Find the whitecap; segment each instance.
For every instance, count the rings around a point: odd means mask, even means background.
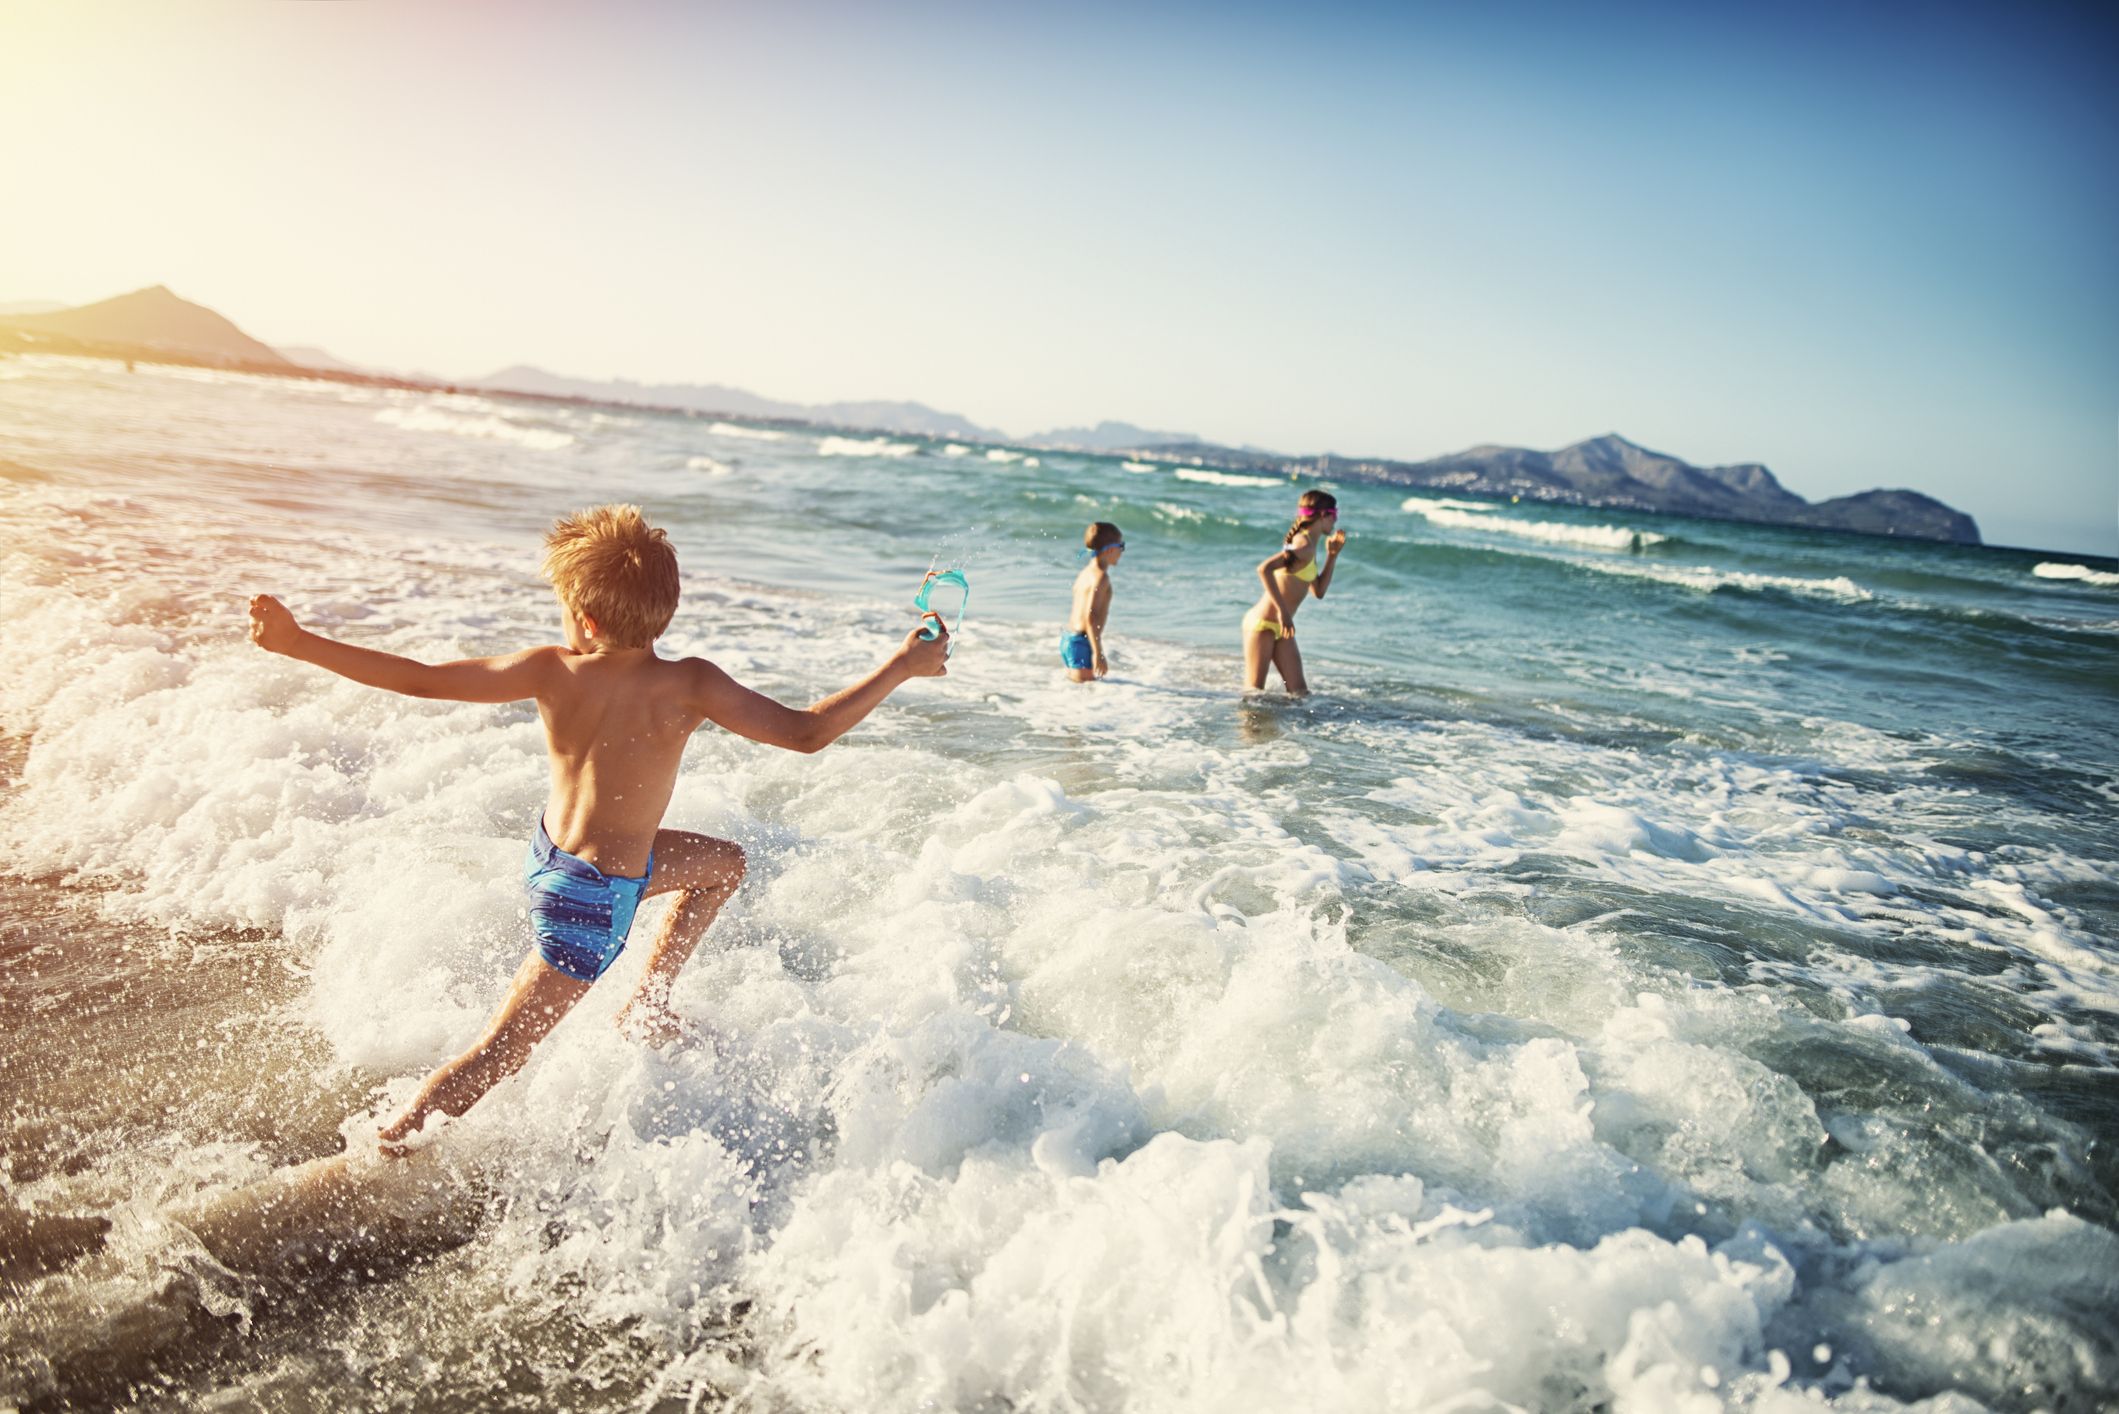
[[[2079,564],[2052,562],[2041,562],[2031,571],[2034,576],[2047,579],[2075,581],[2098,587],[2119,587],[2119,573],[2101,572]]]
[[[755,428],[722,421],[716,421],[708,425],[707,431],[719,435],[754,440],[784,440],[788,434],[780,431],[764,428]]]
[[[1282,479],[1191,468],[1178,468],[1175,472],[1176,477],[1181,480],[1214,485],[1236,487],[1273,487],[1286,485]],[[1135,469],[1129,465],[1127,469]]]
[[[1024,459],[1024,454],[1003,448],[992,448],[985,453],[986,459],[992,462],[1007,464]],[[1033,466],[1038,465],[1033,458],[1028,464]]]
[[[710,456],[696,455],[689,458],[686,463],[688,469],[702,471],[714,476],[724,476],[733,474],[734,467]]]
[[[1544,521],[1527,521],[1486,513],[1487,506],[1467,507],[1467,503],[1409,496],[1401,505],[1402,510],[1422,515],[1432,523],[1454,528],[1514,535],[1552,543],[1582,545],[1600,549],[1631,550],[1659,543],[1669,537],[1623,526],[1591,525]]]
[[[819,442],[817,452],[823,456],[867,456],[904,457],[918,450],[914,444],[892,442],[882,438],[862,439],[828,435]]]
[[[1138,474],[1146,474],[1155,472],[1162,469],[1155,464],[1128,460],[1121,462],[1121,468],[1128,472]]]
[[[571,434],[550,429],[527,426],[496,415],[468,416],[453,414],[431,406],[385,408],[375,413],[375,420],[412,431],[423,431],[514,443],[531,449],[554,450],[573,445],[577,439]]]
[[[1646,578],[1707,593],[1726,588],[1757,592],[1772,589],[1813,597],[1834,599],[1846,602],[1860,602],[1874,599],[1876,595],[1847,577],[1811,578],[1719,570],[1711,566],[1653,566],[1619,562],[1591,562],[1584,566],[1600,572]]]

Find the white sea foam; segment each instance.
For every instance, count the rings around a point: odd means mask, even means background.
[[[1024,454],[1006,448],[991,448],[985,454],[987,460],[998,463],[1007,464],[1024,460]],[[1033,459],[1029,465],[1037,465]]]
[[[1174,475],[1181,480],[1230,487],[1268,487],[1286,485],[1286,481],[1280,478],[1255,476],[1196,468],[1183,467],[1175,469]]]
[[[884,438],[862,439],[828,435],[820,441],[817,448],[818,456],[877,456],[894,458],[908,456],[918,450],[916,444],[892,442]]]
[[[1791,1260],[1758,1228],[1711,1245],[1643,1230],[1698,1193],[1795,1225],[1822,1199],[1807,1159],[1826,1132],[1803,1092],[1715,1039],[1770,1020],[1767,1003],[1741,993],[1634,995],[1590,927],[1564,953],[1582,973],[1546,1009],[1576,1037],[1481,1038],[1405,975],[1355,951],[1316,906],[1368,877],[1471,881],[1530,850],[1571,857],[1627,883],[1742,898],[1754,883],[1783,908],[1856,922],[1902,878],[1935,889],[1950,858],[1862,845],[1807,846],[1825,816],[1877,807],[1736,759],[1657,770],[1470,727],[1414,747],[1433,763],[1375,798],[1438,825],[1396,826],[1344,805],[1323,812],[1341,855],[1290,834],[1245,781],[1301,760],[1269,745],[1240,760],[1193,743],[1188,699],[1146,687],[1024,691],[1032,638],[998,631],[946,679],[915,690],[959,713],[1009,692],[1026,729],[1099,738],[1115,782],[1096,793],[936,756],[911,699],[859,744],[804,759],[711,733],[692,744],[670,823],[745,840],[753,875],[673,999],[722,1035],[720,1047],[656,1055],[626,1043],[608,1023],[642,961],[636,948],[523,1073],[458,1124],[459,1142],[507,1158],[492,1180],[511,1203],[480,1245],[519,1288],[569,1291],[587,1321],[676,1346],[736,1293],[758,1303],[757,1365],[745,1374],[704,1350],[674,1368],[711,1389],[758,1381],[798,1407],[907,1410],[1002,1395],[1019,1407],[1117,1408],[1143,1388],[1171,1407],[1263,1410],[1365,1408],[1400,1396],[1534,1406],[1555,1379],[1649,1409],[1769,1384],[1761,1331],[1794,1308]],[[308,1016],[345,1062],[408,1079],[475,1035],[518,955],[514,869],[545,778],[538,726],[527,709],[395,700],[216,634],[145,627],[88,583],[61,589],[17,578],[6,595],[7,715],[37,741],[4,823],[20,865],[122,881],[107,907],[188,930],[263,927],[311,977]],[[310,550],[313,574],[416,576],[380,644],[436,657],[477,647],[469,615],[537,616],[543,596],[485,572]],[[1921,1270],[1884,1265],[1849,1295],[1881,1311],[1920,1282],[1966,1294],[1961,1329],[2034,1309],[1997,1274],[2021,1260],[2073,1262],[2082,1227],[2022,1225],[2003,1245],[1969,1215]],[[753,600],[716,609],[714,652],[725,663],[788,661],[789,631],[810,635],[805,654],[859,662],[885,640],[861,608]],[[1877,1179],[1874,1192],[1835,1197],[1890,1222],[1932,1200],[1927,1181]],[[1927,1327],[1883,1322],[1862,1329],[1901,1365],[1931,1358]],[[2066,927],[2022,914],[2020,930],[1983,923],[1995,946]],[[1556,770],[1575,778],[1572,796],[1526,784]]]
[[[1614,561],[1587,561],[1584,566],[1602,573],[1649,579],[1707,593],[1728,589],[1755,592],[1773,590],[1847,602],[1862,602],[1875,599],[1874,593],[1845,576],[1818,578],[1761,574],[1702,566],[1684,566]]]
[[[2032,573],[2039,578],[2076,581],[2098,587],[2119,587],[2119,573],[2096,571],[2079,564],[2056,562],[2042,562],[2034,567]]]
[[[2112,1234],[2024,1201],[2021,1175],[1972,1147],[1922,1148],[1916,1118],[1928,1103],[2062,1150],[2028,1098],[1972,1087],[1872,1000],[1941,983],[1988,986],[2009,1012],[2090,1017],[2119,1005],[2119,965],[2056,895],[2119,886],[2111,865],[2042,847],[1989,861],[1959,845],[1964,787],[1926,774],[1936,742],[1828,720],[1803,727],[1814,764],[1698,745],[1651,752],[1461,720],[1403,721],[1328,702],[1329,737],[1384,768],[1351,788],[1296,716],[1220,692],[1226,658],[1121,636],[1114,683],[1062,682],[1045,625],[971,624],[948,677],[907,685],[850,739],[805,758],[708,730],[690,744],[669,823],[743,841],[752,872],[672,998],[717,1043],[648,1051],[609,1024],[645,960],[637,943],[516,1077],[450,1129],[489,1171],[490,1225],[437,1273],[409,1322],[344,1324],[351,1389],[436,1378],[401,1352],[506,1350],[605,1373],[646,1363],[662,1399],[810,1409],[1344,1410],[1378,1408],[1893,1409],[1853,1373],[1995,1400],[2040,1380],[2088,1407],[2111,1382]],[[298,1010],[339,1067],[390,1078],[388,1100],[478,1032],[524,948],[515,875],[546,781],[541,732],[531,709],[394,699],[243,642],[240,589],[282,587],[306,622],[424,658],[517,648],[553,631],[531,544],[357,535],[328,524],[277,537],[176,506],[169,488],[32,492],[0,483],[0,721],[30,752],[0,806],[0,845],[17,871],[94,883],[106,915],[160,923],[174,949],[240,950],[300,974]],[[807,701],[865,671],[906,627],[901,607],[694,576],[667,650],[702,653],[780,697]],[[197,1282],[125,1249],[107,1270],[56,1278],[0,1306],[0,1349],[175,1339]],[[254,1178],[257,1163],[175,1125],[9,1191],[14,1204],[61,1212]],[[1704,954],[1722,936],[1754,944],[1739,981],[1641,949],[1659,905]],[[1853,1055],[1861,1083],[1799,1085],[1757,1055]],[[286,1403],[285,1375],[242,1366],[219,1402]],[[2094,1043],[2055,1028],[2046,1049],[2084,1064]],[[1556,879],[1599,908],[1550,917]],[[0,1404],[50,1395],[0,1384]]]
[[[685,464],[688,469],[702,471],[714,476],[725,476],[733,474],[734,467],[713,457],[704,455],[695,455],[688,458]]]
[[[1411,497],[1402,502],[1402,510],[1422,515],[1432,523],[1457,528],[1518,536],[1558,544],[1569,544],[1616,550],[1638,549],[1665,541],[1665,535],[1621,526],[1587,525],[1565,522],[1529,521],[1488,513],[1492,508],[1469,503]]]
[[[549,428],[526,425],[494,414],[466,415],[448,412],[434,406],[421,405],[405,407],[387,407],[375,413],[375,420],[408,430],[430,432],[514,443],[531,449],[555,450],[574,445],[577,439],[569,433]]]
[[[951,443],[943,446],[940,453],[944,456],[951,458],[959,458],[969,456],[971,452],[971,448],[958,444]]]
[[[788,434],[774,429],[752,427],[721,421],[716,421],[709,424],[706,430],[717,435],[753,440],[777,441],[786,439]]]
[[[1145,474],[1156,472],[1163,469],[1159,464],[1126,460],[1120,463],[1121,469],[1130,473]]]

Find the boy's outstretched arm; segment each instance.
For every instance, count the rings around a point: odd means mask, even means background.
[[[729,731],[763,743],[805,753],[817,752],[860,722],[898,686],[910,678],[945,675],[949,634],[937,619],[938,637],[928,641],[915,628],[891,658],[861,681],[804,709],[790,708],[740,684],[713,663],[693,659],[698,677],[692,703],[707,719]]]
[[[251,641],[270,651],[311,663],[357,682],[410,696],[470,702],[506,702],[535,697],[553,648],[536,648],[498,657],[431,665],[392,654],[335,641],[300,628],[289,610],[271,595],[253,595],[249,604]]]

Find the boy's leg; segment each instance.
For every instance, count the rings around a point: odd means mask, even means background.
[[[657,1046],[676,1038],[682,1028],[668,1006],[669,991],[680,969],[746,873],[745,851],[733,842],[692,833],[665,829],[658,831],[654,845],[654,873],[645,894],[678,894],[660,918],[641,984],[619,1015],[618,1024],[628,1033]]]
[[[419,1130],[434,1111],[459,1117],[490,1089],[522,1067],[535,1046],[592,986],[549,966],[533,948],[518,971],[508,993],[480,1040],[469,1051],[440,1067],[425,1080],[405,1112],[379,1133],[385,1153],[402,1154],[395,1142]]]

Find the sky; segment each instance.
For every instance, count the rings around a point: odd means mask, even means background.
[[[272,344],[319,346],[355,363],[469,379],[520,362],[579,377],[723,383],[791,402],[911,398],[1015,435],[1112,419],[1287,452],[1423,458],[1488,442],[1551,449],[1608,431],[1700,464],[1760,461],[1812,500],[1883,486],[1916,488],[1975,515],[1988,542],[2119,556],[2119,38],[2099,7],[2055,4],[1358,4],[552,3],[535,0],[0,0],[0,300],[91,301],[162,283]]]

